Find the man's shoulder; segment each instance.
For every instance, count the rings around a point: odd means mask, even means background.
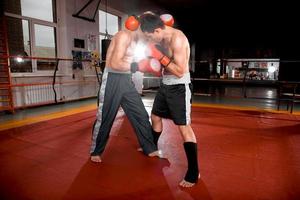
[[[175,29],[172,39],[172,42],[175,43],[182,43],[187,41],[188,40],[186,36],[181,30],[177,29]]]
[[[175,34],[177,38],[182,39],[188,38],[186,36],[181,30],[177,29],[176,30]]]
[[[117,38],[127,39],[131,38],[131,33],[129,31],[123,30],[121,30],[117,32],[114,37]]]

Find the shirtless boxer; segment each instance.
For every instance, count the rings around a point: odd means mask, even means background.
[[[136,25],[130,21],[135,19],[128,19],[125,26],[131,30],[122,30],[114,35],[107,51],[106,64],[102,78],[102,82],[100,90],[99,104],[96,121],[95,122],[92,133],[92,140],[90,152],[91,158],[90,156],[91,161],[98,163],[102,161],[101,156],[104,150],[108,140],[110,131],[119,108],[121,106],[132,125],[137,136],[138,141],[144,153],[145,154],[151,157],[156,156],[160,156],[160,152],[157,148],[153,141],[152,128],[149,120],[149,116],[144,106],[140,96],[136,90],[131,79],[131,73],[138,70],[142,72],[149,72],[155,74],[159,74],[161,70],[160,63],[155,59],[144,58],[138,62],[134,62],[134,49],[141,33],[140,31],[132,27]]]
[[[152,110],[151,118],[152,122],[154,141],[157,144],[160,135],[163,129],[162,118],[168,118],[172,119],[179,129],[184,141],[183,145],[187,157],[188,167],[185,178],[178,184],[183,187],[193,187],[200,177],[198,166],[197,147],[197,143],[195,135],[191,126],[191,85],[189,69],[190,46],[188,40],[182,31],[166,25],[160,16],[149,13],[141,15],[139,19],[141,29],[145,36],[158,44],[154,45],[149,45],[149,55],[159,60],[164,69],[163,70],[163,77],[162,84],[155,98]]]

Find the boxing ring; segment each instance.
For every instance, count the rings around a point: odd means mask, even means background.
[[[265,111],[253,110],[204,107],[200,105],[192,105],[192,125],[198,141],[198,155],[201,178],[198,184],[190,189],[179,188],[178,183],[184,174],[186,166],[181,137],[179,132],[171,121],[164,120],[164,131],[158,144],[168,159],[149,158],[137,151],[138,144],[132,128],[128,120],[122,111],[119,112],[113,126],[109,142],[103,156],[103,161],[100,165],[90,162],[88,150],[90,145],[92,127],[96,113],[95,109],[32,124],[0,131],[0,199],[170,199],[272,199],[298,199],[300,195],[298,188],[300,181],[300,158],[299,137],[300,119],[299,115],[292,115],[285,113],[273,113]],[[147,110],[151,110],[151,101],[145,102]]]

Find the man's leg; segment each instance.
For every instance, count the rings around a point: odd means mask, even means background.
[[[192,187],[198,180],[199,174],[197,152],[197,147],[196,138],[194,133],[190,125],[191,123],[191,95],[190,84],[180,84],[168,86],[168,90],[167,94],[168,94],[167,102],[170,109],[170,113],[173,120],[175,124],[179,126],[180,131],[184,141],[184,148],[186,155],[188,163],[188,169],[184,179],[180,183],[181,186],[186,187]]]
[[[106,73],[102,82],[100,93],[99,105],[97,114],[97,118],[94,125],[93,130],[91,149],[90,151],[91,155],[91,161],[96,162],[101,162],[100,156],[104,150],[108,140],[109,134],[120,105],[120,102],[122,97],[122,93],[119,89],[118,84],[123,80],[115,74]]]
[[[152,113],[151,116],[152,128],[152,132],[153,140],[154,144],[158,147],[158,141],[160,136],[162,132],[163,125],[162,122],[162,118]],[[142,148],[138,148],[138,151],[142,151]]]
[[[191,187],[197,182],[200,177],[198,165],[197,146],[196,138],[194,133],[190,125],[180,125],[179,128],[184,141],[184,148],[186,155],[188,163],[188,169],[186,173],[185,178],[179,184],[183,187]]]
[[[149,120],[149,116],[145,108],[140,96],[134,88],[128,92],[125,93],[122,100],[121,105],[124,110],[134,129],[137,136],[137,138],[141,147],[146,155],[153,156],[160,156],[156,145],[154,144],[151,129],[152,131],[151,125]]]
[[[152,130],[152,134],[154,139],[154,142],[157,146],[159,138],[162,132],[163,128],[162,118],[170,118],[170,115],[169,108],[166,101],[166,93],[165,95],[166,90],[164,85],[162,85],[159,89],[155,97],[151,113]]]
[[[163,126],[162,122],[162,118],[152,113],[151,115],[152,129],[153,140],[156,146],[158,146],[158,141],[160,136],[162,132]]]

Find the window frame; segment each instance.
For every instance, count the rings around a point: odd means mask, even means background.
[[[53,8],[53,22],[43,20],[25,16],[7,12],[3,12],[5,16],[22,20],[27,20],[28,22],[29,33],[30,45],[30,56],[32,57],[36,57],[36,50],[35,29],[35,24],[54,28],[54,34],[55,50],[56,58],[58,54],[58,50],[57,41],[60,41],[59,40],[57,32],[58,25],[57,24],[57,15],[56,0],[52,0]],[[23,76],[36,74],[37,75],[49,75],[53,73],[53,70],[38,70],[37,67],[37,59],[33,59],[31,60],[32,64],[32,72],[12,72],[13,77]]]
[[[122,30],[121,29],[121,24],[122,18],[119,14],[118,16],[118,13],[114,13],[107,10],[107,14],[108,13],[117,17],[118,17],[118,31]],[[99,25],[99,35],[105,36],[106,34],[107,33],[100,32],[100,22],[98,23]],[[101,11],[106,13],[106,11],[102,9],[99,9],[99,13]],[[108,34],[109,37],[112,37],[113,35]],[[100,19],[100,15],[98,18]]]
[[[102,55],[102,53],[100,37],[101,36],[105,37],[106,35],[106,33],[100,32],[100,15],[99,17],[100,10],[104,12],[106,12],[110,14],[118,17],[118,31],[120,31],[122,27],[122,22],[124,14],[119,11],[116,10],[109,7],[105,8],[104,6],[100,6],[99,10],[98,11],[98,35],[99,43],[98,41],[100,55]],[[114,36],[113,35],[108,34],[109,39],[110,38]]]

